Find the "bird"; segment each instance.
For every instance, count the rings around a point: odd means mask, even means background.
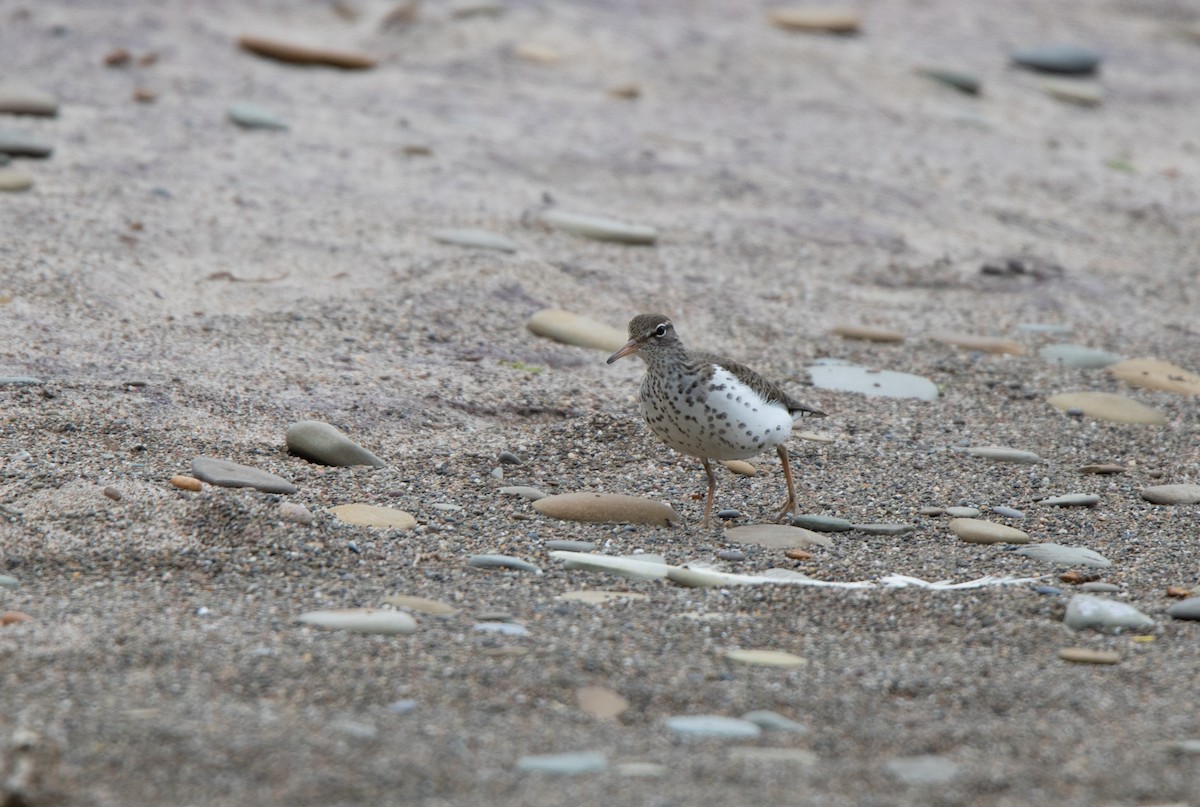
[[[713,353],[688,350],[681,341],[670,318],[661,314],[638,314],[628,325],[629,341],[606,360],[608,364],[635,353],[648,366],[639,391],[640,410],[652,432],[673,450],[700,459],[707,476],[708,488],[702,528],[708,528],[717,485],[710,460],[746,459],[775,447],[783,468],[789,494],[779,515],[784,519],[795,513],[797,504],[793,477],[785,443],[797,417],[826,417],[824,411],[800,402],[744,364]]]

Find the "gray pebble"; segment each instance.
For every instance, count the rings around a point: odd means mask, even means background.
[[[243,128],[254,129],[287,130],[289,125],[272,112],[264,107],[248,102],[239,102],[231,105],[228,110],[228,115],[231,120]]]
[[[799,723],[770,710],[756,710],[744,714],[741,719],[753,723],[766,730],[787,732],[799,734],[804,734],[808,732],[808,728],[803,724]]]
[[[1040,462],[1040,457],[1034,452],[998,446],[967,447],[967,452],[970,456],[987,459],[992,461],[1022,464],[1035,464]]]
[[[1117,585],[1110,583],[1094,581],[1085,583],[1080,586],[1081,590],[1091,592],[1114,593],[1118,592],[1122,589]]]
[[[1063,589],[1053,586],[1035,585],[1031,587],[1034,592],[1044,595],[1060,595],[1064,593]]]
[[[102,492],[104,496],[114,501],[120,501],[123,497],[119,489],[112,485],[108,485],[103,488]]]
[[[494,633],[509,636],[529,636],[529,631],[522,625],[509,622],[478,622],[473,625],[474,630],[482,632]]]
[[[1128,604],[1087,594],[1076,594],[1069,601],[1064,618],[1065,625],[1073,629],[1078,630],[1089,627],[1106,628],[1139,628],[1153,626],[1153,619]]]
[[[717,553],[718,559],[735,562],[738,562],[746,560],[746,554],[740,550],[732,549],[734,550],[722,550]]]
[[[14,156],[24,156],[36,158],[47,158],[53,153],[53,146],[25,134],[5,129],[0,129],[0,152]]]
[[[1111,566],[1111,562],[1098,553],[1086,548],[1058,545],[1054,543],[1039,543],[1028,545],[1016,550],[1014,554],[1032,558],[1036,560],[1063,566],[1073,566],[1106,567]]]
[[[1142,498],[1154,504],[1175,505],[1200,503],[1200,484],[1172,484],[1147,487],[1141,491]]]
[[[522,559],[510,556],[498,554],[477,554],[469,556],[468,566],[480,568],[505,568],[533,572],[537,574],[542,574],[539,567]]]
[[[893,777],[908,785],[931,785],[947,783],[959,776],[959,766],[952,760],[947,757],[936,755],[921,755],[919,756],[897,757],[884,762],[884,769]]]
[[[360,466],[382,467],[385,463],[370,451],[360,446],[349,437],[334,426],[324,422],[308,420],[295,423],[288,428],[286,434],[286,444],[289,452],[315,463],[331,466]]]
[[[1109,352],[1072,344],[1053,344],[1042,347],[1038,353],[1047,361],[1067,367],[1090,369],[1099,369],[1121,361],[1123,357]]]
[[[1040,504],[1049,506],[1068,507],[1074,506],[1079,507],[1091,507],[1099,502],[1101,496],[1094,494],[1075,493],[1050,497],[1039,500]]]
[[[848,519],[812,514],[800,514],[792,517],[792,525],[819,532],[837,532],[850,530],[854,525]]]
[[[1167,609],[1166,613],[1173,618],[1184,620],[1200,620],[1200,597],[1190,597],[1172,605]]]
[[[556,775],[574,775],[604,772],[608,766],[606,758],[601,752],[570,752],[566,753],[522,756],[517,762],[517,771],[528,773],[542,773]]]
[[[499,452],[498,458],[498,462],[503,465],[509,465],[518,466],[523,465],[523,460],[516,454],[506,450]]]
[[[893,536],[905,534],[915,530],[915,526],[910,524],[896,523],[876,523],[872,524],[855,524],[851,526],[853,530],[869,535],[874,535]]]
[[[574,540],[548,540],[545,545],[548,550],[559,551],[586,552],[593,552],[596,548],[596,544],[588,541]]]
[[[403,699],[393,702],[387,706],[388,711],[397,714],[405,714],[416,709],[418,704],[416,700],[412,699]]]
[[[539,489],[528,486],[507,486],[499,489],[500,493],[506,495],[513,495],[520,496],[530,501],[535,501],[547,497],[545,493]]]
[[[494,250],[511,253],[517,251],[518,245],[510,239],[500,234],[480,229],[464,228],[466,229],[442,229],[429,232],[431,238],[438,242],[460,246]]]
[[[41,385],[45,382],[38,378],[30,376],[0,376],[0,386],[24,386]]]
[[[6,575],[0,575],[0,588],[11,589],[17,589],[21,584],[17,578]]]
[[[1019,66],[1043,72],[1080,75],[1089,74],[1095,71],[1103,56],[1094,49],[1076,45],[1065,44],[1053,44],[1020,49],[1011,54],[1012,62]]]
[[[742,518],[743,514],[739,511],[735,509],[722,509],[717,512],[717,517],[723,520],[729,520]]]
[[[941,507],[931,506],[925,506],[918,509],[918,514],[923,516],[932,517],[940,516],[946,514],[946,509]]]
[[[945,514],[955,518],[975,518],[981,515],[981,511],[973,507],[959,506],[945,508]]]
[[[293,493],[297,491],[296,486],[280,477],[260,469],[235,463],[225,460],[201,456],[193,459],[191,468],[193,476],[212,485],[227,487],[250,487],[267,493]]]
[[[762,730],[760,726],[747,720],[714,715],[688,715],[669,717],[665,721],[668,728],[678,734],[687,736],[733,738],[748,738],[760,736]]]
[[[1021,520],[1027,517],[1023,511],[1013,508],[1002,506],[991,507],[991,512],[1004,517]]]

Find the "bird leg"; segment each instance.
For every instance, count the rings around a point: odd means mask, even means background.
[[[789,458],[786,447],[782,444],[777,447],[777,452],[781,461],[786,481],[788,492],[788,497],[780,513],[781,518],[789,514],[796,514],[797,504],[793,476],[791,471]]]
[[[716,479],[708,458],[701,458],[702,463],[708,479],[708,486],[705,510],[702,525],[702,529],[708,529],[710,525],[710,516],[715,496]]]

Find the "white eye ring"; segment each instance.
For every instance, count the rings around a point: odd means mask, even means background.
[[[655,336],[660,337],[665,337],[667,330],[666,324],[660,324],[655,331]]]

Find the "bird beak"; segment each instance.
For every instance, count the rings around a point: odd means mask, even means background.
[[[636,339],[630,339],[624,346],[614,353],[607,359],[607,363],[610,364],[637,351],[641,345]]]

